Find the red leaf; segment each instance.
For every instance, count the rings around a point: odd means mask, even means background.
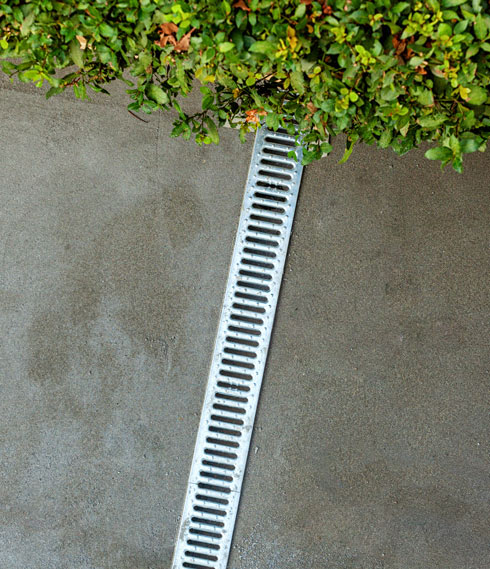
[[[174,46],[177,52],[183,52],[188,50],[190,45],[190,39],[191,35],[196,28],[192,28],[188,33],[186,33],[178,42],[175,35],[178,31],[178,27],[172,23],[165,23],[160,26],[160,39],[155,41],[155,44],[163,48],[163,47],[169,43]]]
[[[173,45],[175,45],[175,49],[177,52],[181,52],[186,51],[189,49],[191,35],[195,29],[196,28],[192,28],[189,32],[182,37],[178,42]]]
[[[160,25],[161,34],[162,33],[165,35],[171,35],[177,33],[178,29],[177,25],[173,23],[164,23]]]
[[[245,0],[237,0],[233,5],[233,7],[238,8],[239,8],[248,12],[252,11],[251,10],[246,3]]]

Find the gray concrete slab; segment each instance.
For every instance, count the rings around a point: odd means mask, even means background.
[[[155,114],[145,124],[128,115],[121,87],[109,98],[83,103],[67,95],[47,101],[34,89],[2,82],[0,92],[1,183],[0,346],[0,568],[9,569],[167,569],[170,564],[248,164],[252,140],[242,147],[233,131],[222,130],[222,146],[201,148],[169,137],[169,117]],[[420,151],[398,159],[392,152],[360,146],[346,165],[336,164],[343,150],[338,142],[333,156],[306,168],[229,567],[235,569],[482,569],[489,566],[488,356],[489,320],[488,269],[488,173],[490,154],[469,156],[462,176],[424,160]]]

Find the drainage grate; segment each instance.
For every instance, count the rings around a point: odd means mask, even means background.
[[[262,127],[257,133],[230,270],[200,423],[182,519],[171,569],[226,569],[242,483],[279,292],[302,172],[301,149],[297,149],[299,163],[288,158],[287,154],[294,146],[294,138],[284,130],[274,132]]]

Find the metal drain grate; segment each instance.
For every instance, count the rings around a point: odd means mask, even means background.
[[[302,172],[301,149],[297,148],[298,162],[288,158],[287,154],[295,145],[294,138],[282,130],[275,132],[262,127],[257,133],[227,285],[194,454],[185,503],[173,561],[172,569],[226,569],[242,483],[279,292]]]

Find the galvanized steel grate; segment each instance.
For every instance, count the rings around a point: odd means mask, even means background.
[[[172,569],[226,569],[246,462],[267,354],[302,173],[301,148],[296,148],[298,162],[287,157],[288,152],[295,147],[294,137],[282,130],[275,132],[262,127],[257,133],[227,285],[193,459],[184,508],[173,561]]]

